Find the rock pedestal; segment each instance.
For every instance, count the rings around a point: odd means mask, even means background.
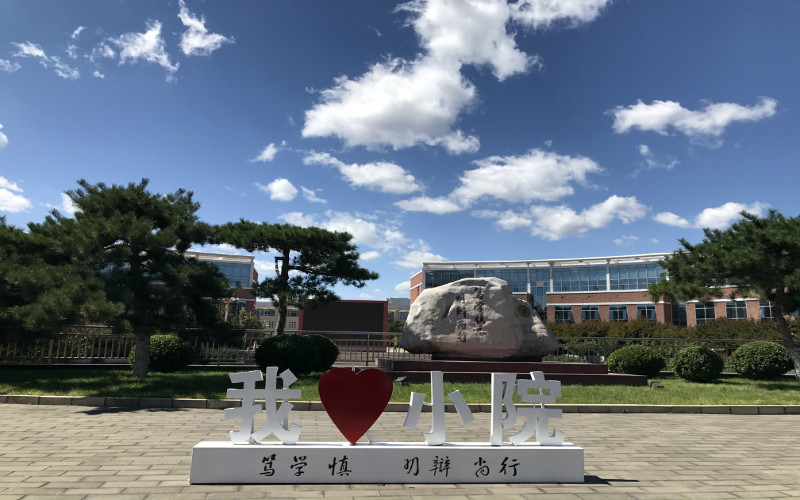
[[[412,305],[403,332],[400,345],[409,352],[432,354],[439,358],[508,359],[524,359],[539,358],[554,351],[558,344],[552,333],[547,330],[538,314],[528,303],[514,297],[508,283],[498,278],[467,278],[434,288],[424,290]]]

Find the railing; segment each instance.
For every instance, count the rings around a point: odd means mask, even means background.
[[[0,363],[41,364],[98,363],[127,364],[129,352],[135,343],[134,335],[103,333],[80,334],[76,333],[65,333],[51,339],[40,339],[30,342],[0,344]],[[559,348],[544,359],[550,360],[603,363],[611,352],[625,345],[642,345],[652,348],[669,360],[681,349],[691,345],[702,344],[719,353],[725,361],[735,349],[752,340],[746,339],[649,338],[597,337],[559,337]],[[286,334],[309,334],[314,333],[328,337],[336,344],[340,352],[336,362],[369,365],[379,358],[430,359],[430,354],[413,354],[399,347],[399,334],[388,332],[329,332],[287,331]],[[237,364],[254,365],[254,352],[258,345],[276,333],[263,330],[247,330],[241,345],[233,346],[195,340],[194,344],[204,365]]]
[[[358,332],[336,331],[304,331],[286,330],[285,334],[316,334],[324,336],[332,340],[339,349],[339,356],[336,362],[345,363],[354,363],[368,365],[372,364],[375,359],[382,358],[425,359],[431,359],[430,354],[413,354],[399,347],[399,333],[389,332]],[[248,330],[245,342],[246,349],[250,350],[262,340],[275,335],[275,332],[259,330]]]

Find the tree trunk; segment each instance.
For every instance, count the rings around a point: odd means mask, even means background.
[[[783,314],[782,306],[777,302],[782,298],[779,292],[776,296],[776,300],[773,306],[773,314],[779,326],[779,328],[782,338],[783,344],[786,348],[793,363],[796,381],[800,386],[800,348],[797,347],[795,343],[788,323]]]
[[[135,354],[133,372],[135,377],[140,380],[146,379],[149,367],[149,353],[150,337],[149,333],[145,333],[137,332],[135,335]]]
[[[276,257],[275,260],[276,274],[280,276],[281,287],[284,294],[286,293],[285,289],[288,289],[289,275],[290,249],[283,249],[282,257]],[[278,322],[276,331],[276,335],[283,335],[285,328],[287,316],[287,301],[285,296],[278,295]],[[282,262],[280,268],[278,266],[278,261]]]

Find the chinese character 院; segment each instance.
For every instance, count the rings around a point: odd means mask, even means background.
[[[523,426],[518,432],[508,437],[513,445],[520,445],[535,434],[540,445],[561,445],[564,440],[564,433],[556,429],[553,434],[549,434],[549,418],[560,418],[563,410],[557,409],[545,408],[545,404],[554,403],[561,394],[561,383],[557,381],[547,381],[541,371],[532,371],[530,380],[525,379],[517,381],[515,374],[493,373],[491,377],[491,422],[490,443],[494,446],[502,446],[502,429],[513,428],[519,415],[524,418]],[[516,407],[513,400],[515,390],[522,403],[528,403],[534,405],[530,407]],[[538,389],[538,394],[530,393],[531,389]],[[504,405],[506,416],[502,416]]]

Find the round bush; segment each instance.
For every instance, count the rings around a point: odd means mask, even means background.
[[[718,379],[721,373],[724,365],[723,360],[720,355],[706,347],[702,346],[691,346],[682,349],[675,355],[671,362],[672,368],[676,375],[687,381],[700,382],[708,382]]]
[[[263,372],[268,366],[277,366],[279,373],[289,368],[295,376],[307,375],[313,371],[319,362],[320,353],[316,342],[307,335],[284,334],[266,339],[255,351],[255,361]]]
[[[636,345],[630,345],[618,349],[609,355],[607,359],[607,366],[611,372],[620,373],[645,375],[649,378],[655,377],[666,364],[665,358],[652,349],[647,347]]]
[[[331,339],[322,335],[314,334],[304,335],[316,344],[319,354],[318,358],[312,371],[324,372],[328,370],[332,367],[339,355],[339,349]]]
[[[749,379],[762,380],[777,378],[792,368],[793,364],[785,347],[779,344],[763,341],[753,341],[745,344],[736,349],[729,359],[731,367],[744,377]]]
[[[174,372],[184,369],[195,360],[195,351],[190,343],[175,336],[169,335],[154,335],[150,337],[149,354],[149,362],[148,366],[150,371],[159,372]],[[129,353],[129,362],[133,366],[135,358],[135,345]]]

